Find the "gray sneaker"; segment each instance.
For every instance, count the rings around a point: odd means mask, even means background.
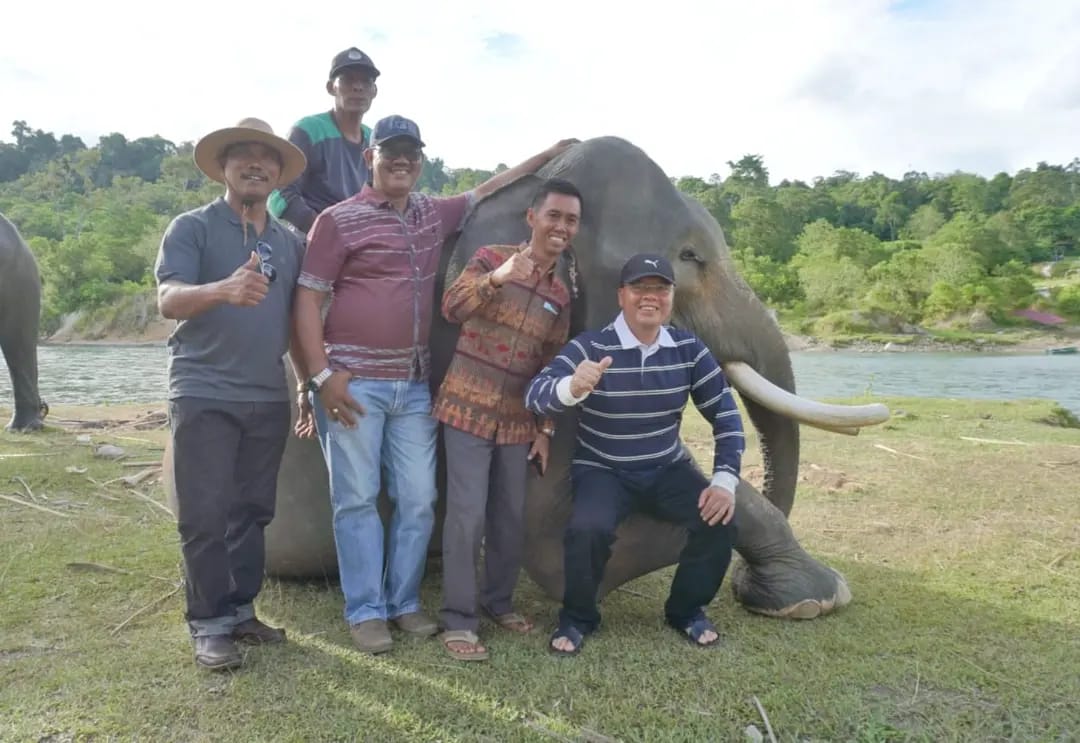
[[[350,626],[349,630],[354,644],[362,651],[372,654],[377,654],[389,651],[392,647],[393,641],[386,622],[380,619],[372,619]]]
[[[410,635],[417,637],[427,637],[433,635],[437,632],[438,628],[437,624],[429,617],[421,611],[417,611],[399,616],[391,620],[402,631]]]

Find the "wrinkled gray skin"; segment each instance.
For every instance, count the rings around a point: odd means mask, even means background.
[[[535,176],[525,177],[481,202],[444,256],[436,297],[458,275],[473,252],[483,244],[521,242],[529,237],[524,215],[539,180],[557,175],[573,181],[584,195],[583,219],[574,246],[578,272],[571,333],[608,324],[618,312],[616,293],[618,271],[629,256],[638,252],[663,252],[675,266],[678,285],[672,322],[697,333],[720,361],[745,361],[779,387],[794,392],[795,386],[789,355],[781,334],[764,307],[734,270],[721,228],[700,205],[680,193],[665,174],[642,151],[624,140],[609,137],[584,141],[548,164]],[[794,499],[799,458],[798,425],[743,398],[757,434],[766,470],[763,495],[744,480],[737,490],[738,559],[728,575],[736,597],[748,610],[791,618],[814,618],[850,601],[850,594],[841,575],[811,558],[796,542],[786,518]],[[317,443],[289,437],[279,478],[277,516],[267,530],[267,571],[284,578],[334,575],[336,564],[325,467]],[[561,600],[563,580],[562,537],[570,506],[569,466],[577,417],[571,412],[559,420],[547,473],[541,478],[530,472],[527,512],[526,572],[555,600]],[[628,581],[675,562],[686,538],[682,529],[636,514],[620,527],[601,590],[602,595]],[[436,316],[432,330],[433,390],[437,388],[449,364],[459,329]],[[439,451],[439,507],[430,551],[439,549],[445,493],[444,457]],[[560,264],[569,286],[568,260]]]
[[[26,432],[40,430],[48,408],[39,395],[37,345],[39,329],[41,298],[41,284],[37,264],[31,252],[12,223],[0,213],[0,343],[11,379],[14,395],[14,413],[6,428],[13,431]]]

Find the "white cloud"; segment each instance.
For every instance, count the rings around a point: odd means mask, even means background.
[[[738,2],[675,0],[638,6],[594,0],[412,2],[408,14],[391,5],[381,16],[354,2],[321,3],[309,17],[293,2],[264,0],[255,6],[198,0],[170,6],[152,21],[146,4],[131,2],[20,4],[5,11],[5,41],[0,53],[0,128],[17,119],[58,134],[74,132],[90,143],[113,130],[132,138],[156,133],[179,143],[252,114],[284,132],[297,117],[330,107],[322,85],[333,53],[355,43],[370,54],[383,73],[369,121],[394,112],[419,121],[430,152],[452,167],[511,164],[564,136],[620,135],[643,147],[670,175],[728,173],[726,162],[751,152],[763,155],[774,180],[827,175],[836,169],[884,173],[1017,170],[1042,160],[1063,163],[1078,155],[1074,133],[1080,129],[1080,80],[1074,41],[1080,34],[1080,11],[1073,0],[987,0],[831,0]]]

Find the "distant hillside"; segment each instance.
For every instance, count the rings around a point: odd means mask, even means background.
[[[763,301],[776,310],[786,325],[816,336],[903,331],[908,327],[961,329],[974,316],[1001,328],[1026,326],[1012,314],[1023,307],[1080,322],[1080,284],[1073,273],[1080,258],[1080,158],[1065,165],[1045,163],[988,178],[969,173],[931,174],[911,171],[898,178],[841,171],[806,182],[785,180],[773,185],[762,156],[749,154],[729,163],[728,175],[672,177],[673,185],[702,204],[723,228],[739,270]],[[11,131],[15,143],[0,143],[0,210],[17,225],[40,262],[45,288],[44,333],[55,333],[66,316],[112,306],[153,286],[151,270],[166,225],[177,214],[213,200],[222,190],[194,167],[191,142],[176,144],[157,136],[128,141],[120,132],[107,135],[91,148],[76,137],[35,130],[18,120]],[[497,170],[447,169],[438,157],[428,158],[419,187],[430,192],[458,193],[476,185]]]

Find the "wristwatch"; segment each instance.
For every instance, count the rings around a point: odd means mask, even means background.
[[[333,372],[331,368],[327,367],[317,374],[310,378],[307,385],[309,390],[317,394],[324,382],[331,376]]]
[[[550,426],[540,428],[540,433],[544,434],[550,438],[554,436],[555,432],[555,428]]]

